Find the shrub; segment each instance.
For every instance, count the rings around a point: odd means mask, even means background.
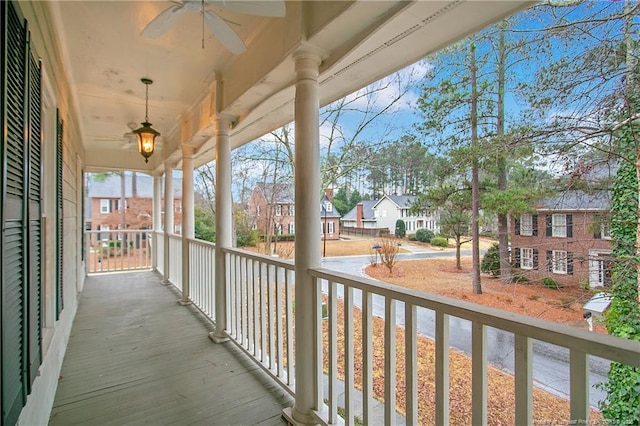
[[[406,234],[406,225],[404,221],[400,219],[399,218],[396,222],[395,227],[395,236],[398,238],[404,238]]]
[[[483,273],[489,274],[494,277],[500,277],[500,260],[498,244],[494,243],[487,251],[483,258],[481,262],[480,268]]]
[[[417,239],[416,234],[409,234],[408,236],[407,234],[407,239],[410,241],[417,241]]]
[[[513,274],[511,282],[514,283],[528,283],[529,281],[528,277],[524,275],[520,274]]]
[[[548,277],[544,277],[543,279],[542,277],[541,283],[545,286],[552,289],[558,289],[559,287],[557,281],[556,281],[552,278]]]
[[[447,247],[448,245],[448,241],[446,238],[438,236],[439,237],[433,237],[430,242],[430,243],[432,246],[441,247]]]
[[[420,229],[416,232],[415,236],[418,241],[426,243],[430,243],[432,239],[435,235],[433,231],[426,229]]]

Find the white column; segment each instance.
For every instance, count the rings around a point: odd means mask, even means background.
[[[173,172],[172,165],[165,163],[164,199],[164,209],[165,213],[164,220],[164,230],[165,234],[164,243],[164,258],[163,279],[162,283],[166,285],[170,284],[170,237],[173,233],[174,227],[174,219],[173,215],[174,209]]]
[[[316,408],[318,379],[316,372],[317,358],[321,353],[314,335],[314,324],[315,302],[314,281],[308,272],[308,268],[317,268],[321,264],[320,241],[321,236],[320,225],[319,112],[318,76],[321,59],[317,54],[304,50],[294,54],[296,74],[295,113],[295,195],[296,217],[295,270],[296,275],[295,290],[296,307],[295,312],[295,367],[296,389],[295,402],[292,412],[293,420],[298,423],[308,424],[316,422],[310,412]]]
[[[215,292],[215,318],[216,326],[215,331],[211,337],[214,342],[219,343],[229,340],[225,334],[227,314],[227,303],[226,256],[223,250],[232,246],[233,215],[233,204],[231,186],[231,154],[229,132],[231,121],[227,116],[219,115],[216,119],[216,197],[215,201],[216,213]]]
[[[152,266],[153,270],[157,270],[159,262],[158,255],[158,233],[161,229],[162,225],[161,220],[161,200],[162,196],[161,179],[161,174],[155,174],[153,177],[153,197],[152,220],[153,225],[152,242]]]
[[[193,168],[193,147],[186,145],[182,145],[182,162],[183,166],[182,191],[182,254],[182,297],[178,302],[183,305],[187,305],[191,303],[189,297],[190,273],[189,239],[194,239],[194,191]]]

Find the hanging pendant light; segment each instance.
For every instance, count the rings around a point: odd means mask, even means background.
[[[133,131],[138,137],[138,146],[140,154],[145,158],[145,162],[148,162],[148,158],[153,154],[155,145],[155,138],[161,134],[152,128],[148,118],[148,86],[154,82],[150,79],[146,78],[141,78],[142,83],[146,85],[146,100],[145,121],[141,123],[142,127]]]

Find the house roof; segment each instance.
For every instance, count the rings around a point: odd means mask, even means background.
[[[274,203],[277,204],[294,204],[294,185],[286,183],[272,184],[267,184],[263,182],[258,182],[255,187],[254,191],[259,191],[264,197],[268,204]]]
[[[411,208],[417,196],[411,195],[391,195],[385,194],[381,199],[377,201],[373,208],[380,202],[386,198],[390,200],[395,204],[396,204],[398,208]]]
[[[94,178],[90,179],[87,184],[87,196],[90,198],[121,198],[121,175],[109,174],[102,180],[98,180]],[[136,189],[138,198],[153,198],[153,177],[149,175],[140,173],[136,173]],[[125,198],[132,198],[132,173],[125,173]],[[182,192],[182,178],[173,177],[173,182],[174,198],[181,198]]]
[[[374,211],[374,207],[379,200],[364,200],[359,203],[363,203],[363,220],[367,221],[368,220],[375,220]],[[343,220],[348,220],[353,221],[357,220],[356,214],[357,212],[357,206],[356,206],[343,216]]]
[[[321,200],[320,209],[321,217],[324,218],[341,218],[340,214],[335,207],[332,202],[330,202],[328,198],[325,194]],[[331,211],[325,210],[325,206],[328,201],[332,206]]]
[[[596,211],[609,210],[611,205],[611,191],[607,190],[603,190],[588,192],[580,190],[568,190],[554,196],[548,197],[535,204],[536,209],[540,211]]]

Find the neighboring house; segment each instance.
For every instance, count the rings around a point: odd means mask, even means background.
[[[582,282],[588,282],[591,287],[606,286],[610,284],[611,276],[611,250],[609,221],[610,199],[610,191],[604,190],[589,193],[579,190],[570,190],[553,197],[546,198],[535,205],[535,213],[524,214],[513,219],[511,235],[512,258],[515,267],[519,269],[531,280],[538,280],[549,276],[561,285],[576,285]]]
[[[322,235],[322,240],[336,240],[340,238],[339,229],[341,216],[333,204],[333,189],[327,189],[321,200],[321,209]]]
[[[377,228],[377,222],[375,217],[374,206],[377,202],[377,200],[363,200],[355,207],[343,216],[342,220],[342,224],[344,227],[363,228],[371,229],[373,228]]]
[[[250,219],[253,223],[253,228],[264,235],[271,234],[281,235],[286,234],[295,234],[295,216],[294,187],[289,184],[273,184],[258,183],[254,188],[250,197],[247,209]],[[328,240],[339,239],[339,228],[340,216],[333,204],[333,191],[329,188],[321,200],[320,208],[322,232],[322,238]]]
[[[121,208],[122,196],[122,183],[120,175],[110,174],[103,179],[91,179],[87,181],[85,208],[85,230],[98,231],[112,230],[121,228],[123,213]],[[135,177],[135,185],[132,173],[125,173],[125,203],[124,220],[128,229],[151,229],[152,222],[153,178],[149,175],[137,173]],[[174,190],[174,233],[181,233],[181,178],[173,178]],[[160,204],[164,209],[164,203]]]
[[[411,215],[409,212],[417,196],[409,195],[385,195],[377,201],[362,202],[362,206],[360,209],[360,204],[345,215],[346,221],[343,220],[343,226],[369,228],[387,228],[391,235],[395,233],[396,220],[400,219],[405,222],[407,234],[413,234],[420,229],[429,229],[435,233],[439,232],[437,213],[432,211],[425,211],[417,215]]]

